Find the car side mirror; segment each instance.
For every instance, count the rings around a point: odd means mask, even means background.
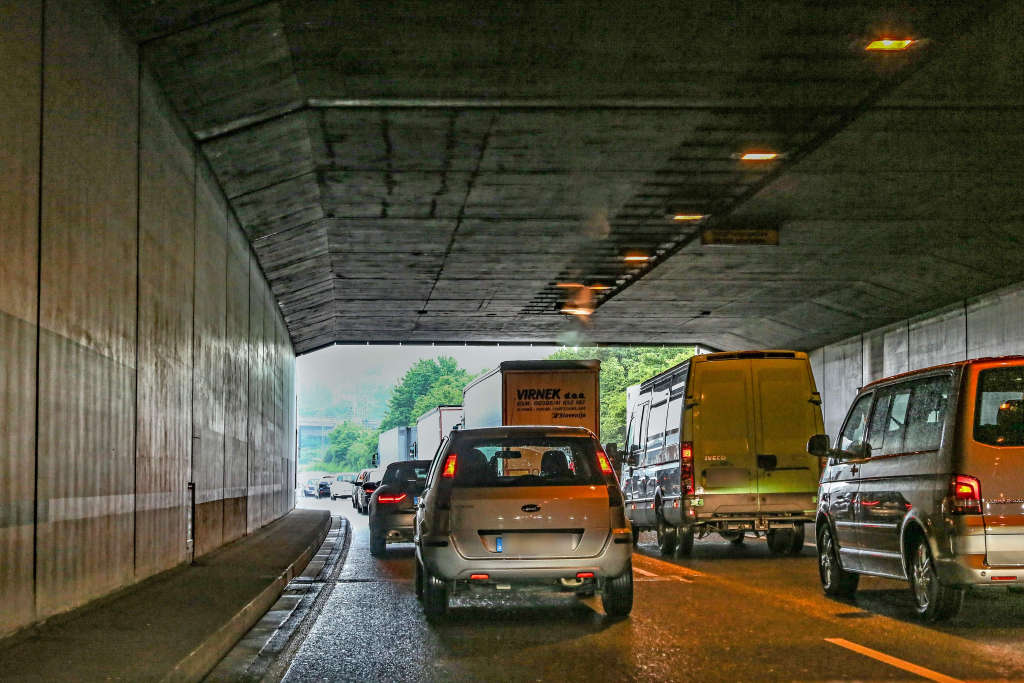
[[[828,435],[824,434],[817,434],[810,437],[805,448],[809,454],[821,458],[828,457],[831,455],[830,448],[830,443]]]
[[[637,466],[639,462],[639,448],[635,448],[637,449],[630,450],[625,459],[627,464],[631,467]]]

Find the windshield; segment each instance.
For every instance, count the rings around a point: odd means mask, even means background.
[[[1015,366],[985,370],[979,373],[977,397],[975,412],[974,439],[980,442],[996,446],[1024,446],[1024,366]]]
[[[540,436],[505,438],[462,440],[457,444],[456,487],[589,485],[600,485],[605,483],[598,468],[593,441],[587,437],[564,438]]]
[[[430,467],[430,461],[421,461],[411,462],[390,464],[381,482],[382,485],[388,484],[415,483],[421,486],[425,483],[427,473]]]

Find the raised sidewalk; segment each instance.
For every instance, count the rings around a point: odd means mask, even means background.
[[[274,602],[292,577],[300,573],[319,548],[331,525],[330,514],[323,510],[296,510],[252,534],[200,558],[193,565],[172,569],[16,636],[0,643],[0,680],[196,680],[201,679]]]

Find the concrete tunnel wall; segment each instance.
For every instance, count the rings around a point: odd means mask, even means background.
[[[939,310],[877,329],[812,351],[810,357],[813,370],[822,397],[826,431],[833,440],[838,433],[851,402],[860,387],[874,380],[908,371],[971,358],[1024,354],[1024,282],[982,296],[964,300]]]
[[[194,555],[201,555],[272,521],[294,507],[294,354],[283,320],[248,243],[209,170],[140,60],[139,51],[100,5],[80,0],[0,0],[0,138],[4,152],[0,167],[0,283],[0,636],[192,559],[186,540],[190,500],[186,482],[195,481]]]

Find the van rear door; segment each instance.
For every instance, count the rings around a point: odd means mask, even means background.
[[[749,359],[736,359],[695,361],[691,367],[692,384],[687,393],[692,403],[692,434],[694,453],[695,482],[698,496],[704,499],[703,514],[736,512],[750,513],[754,504],[753,485],[755,463],[753,433],[753,409],[750,364]]]
[[[756,475],[759,509],[767,512],[799,511],[813,509],[812,498],[816,494],[819,477],[819,461],[806,452],[806,444],[810,436],[824,432],[820,401],[806,355],[799,353],[791,358],[767,358],[751,360],[754,406],[754,437],[757,459]]]
[[[986,562],[993,566],[1024,566],[1024,361],[1016,360],[974,365],[968,377],[968,404],[964,413],[970,416],[964,427],[965,456],[959,473],[979,479],[986,538]]]

